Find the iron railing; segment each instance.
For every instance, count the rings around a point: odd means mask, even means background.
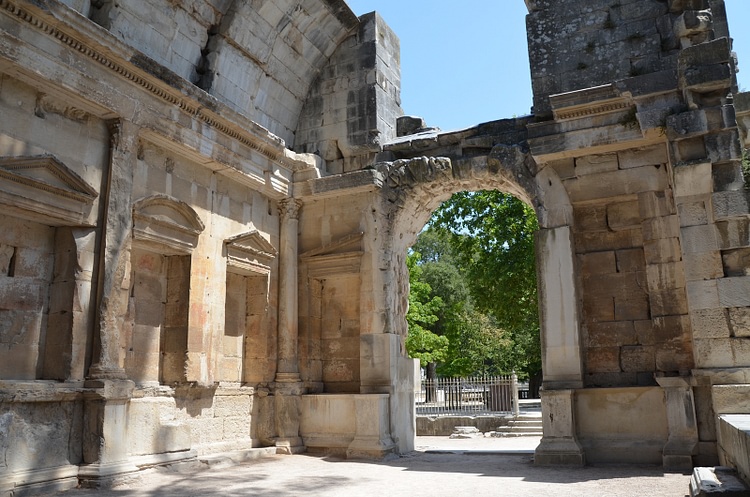
[[[435,380],[422,379],[420,391],[416,393],[416,407],[417,415],[433,416],[480,415],[488,415],[502,413],[519,415],[519,388],[517,376],[514,374],[505,376],[491,376],[460,378],[439,378]]]

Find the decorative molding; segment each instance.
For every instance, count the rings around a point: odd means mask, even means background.
[[[37,117],[44,118],[49,113],[60,115],[68,119],[80,122],[86,121],[90,115],[85,111],[72,106],[67,105],[62,101],[44,93],[38,93],[36,99],[34,112]]]
[[[361,259],[364,252],[359,251],[353,252],[312,257],[303,261],[306,264],[308,277],[314,279],[320,279],[347,274],[359,274],[361,265]]]
[[[57,225],[88,225],[87,218],[94,201],[98,195],[97,191],[73,171],[51,154],[39,156],[13,157],[0,157],[0,203],[8,204],[14,209],[29,211],[33,217]]]
[[[357,232],[341,238],[333,242],[312,250],[310,250],[300,255],[300,259],[309,259],[316,256],[325,255],[330,255],[336,253],[345,252],[349,248],[356,248],[357,253],[361,251],[361,242],[364,237],[364,232]]]
[[[288,198],[279,202],[280,216],[281,214],[282,219],[291,219],[295,220],[299,219],[299,214],[302,207],[302,201],[292,198]]]
[[[166,195],[156,195],[139,200],[135,203],[133,209],[133,242],[145,244],[165,255],[189,255],[197,245],[199,235],[205,228],[203,223],[193,209],[187,204],[179,200]]]
[[[566,120],[575,119],[616,112],[628,109],[632,105],[626,101],[617,101],[615,102],[597,103],[593,105],[580,106],[558,110],[554,110],[554,116],[556,120]]]
[[[224,241],[226,249],[227,261],[227,265],[232,268],[236,269],[243,273],[254,273],[269,274],[272,261],[277,257],[278,253],[271,243],[266,240],[256,229],[251,231],[231,238]]]
[[[361,247],[361,242],[364,236],[364,232],[358,232],[344,237],[334,242],[304,253],[300,257],[301,261],[306,265],[308,278],[317,279],[346,274],[359,274],[361,265],[361,259],[364,253]]]
[[[556,120],[566,120],[583,118],[626,110],[632,105],[632,101],[624,95],[612,84],[608,84],[595,87],[557,94],[550,96],[550,103]]]
[[[283,141],[256,123],[249,121],[254,125],[268,133],[268,137],[253,136],[244,129],[238,129],[237,125],[213,112],[178,90],[169,88],[158,78],[146,73],[131,62],[119,62],[103,47],[92,47],[60,29],[60,24],[50,24],[36,14],[32,13],[10,0],[0,0],[0,8],[9,14],[54,38],[92,60],[142,88],[164,101],[177,107],[194,118],[227,136],[257,151],[271,160],[290,170],[298,168],[295,161],[286,158],[284,154],[285,145]],[[275,146],[269,146],[269,141],[276,141]]]

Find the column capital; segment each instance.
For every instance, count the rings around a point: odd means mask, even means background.
[[[288,198],[279,202],[280,216],[281,214],[282,219],[298,220],[300,211],[302,206],[302,202],[300,200],[292,198]]]

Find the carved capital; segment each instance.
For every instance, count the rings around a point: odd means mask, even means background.
[[[282,200],[279,204],[280,214],[283,220],[298,220],[301,207],[302,207],[302,202],[296,199],[288,198],[289,199]]]

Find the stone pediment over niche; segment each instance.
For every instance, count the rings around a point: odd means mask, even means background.
[[[88,219],[91,208],[97,196],[97,191],[73,171],[52,155],[23,157],[0,157],[0,203],[8,205],[11,213],[52,225],[91,225]]]
[[[160,253],[167,255],[190,254],[197,245],[199,235],[204,230],[205,226],[193,209],[188,204],[167,195],[156,195],[139,200],[135,203],[133,209],[133,237],[135,242],[146,245]]]
[[[301,254],[300,258],[307,268],[309,278],[322,278],[344,274],[359,273],[363,253],[362,244],[364,233],[359,232],[348,235],[333,242]]]
[[[268,241],[256,229],[225,240],[226,252],[228,260],[228,265],[243,272],[260,272],[267,273],[270,269],[270,265],[273,259],[277,257],[278,253],[274,246]]]

